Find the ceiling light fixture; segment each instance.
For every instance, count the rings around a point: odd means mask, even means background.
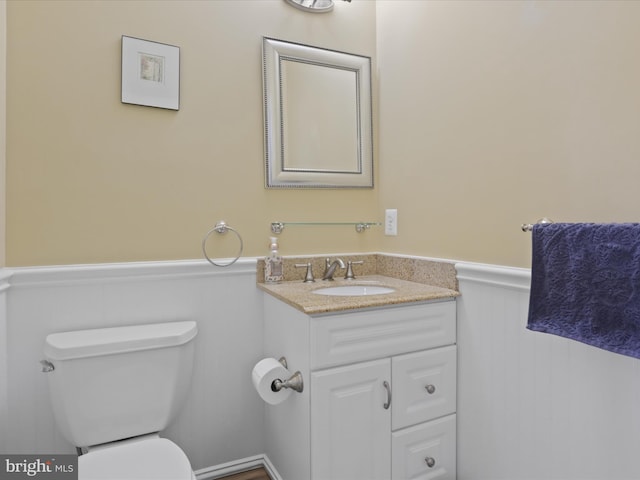
[[[289,4],[297,8],[308,12],[319,13],[324,13],[329,12],[333,10],[334,4],[333,0],[284,0]],[[351,0],[343,0],[346,1],[351,2]]]

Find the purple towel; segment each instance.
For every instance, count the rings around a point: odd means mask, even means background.
[[[532,272],[528,324],[528,329],[562,336],[613,352],[634,357],[640,359],[640,224],[559,224],[534,225],[532,236]]]

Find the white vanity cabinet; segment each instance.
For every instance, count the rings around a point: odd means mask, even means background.
[[[309,316],[265,294],[265,350],[269,356],[286,356],[290,370],[301,370],[304,380],[304,392],[293,394],[282,404],[267,407],[267,455],[285,480],[455,479],[455,422],[456,390],[455,301],[442,301],[336,313],[318,316]]]

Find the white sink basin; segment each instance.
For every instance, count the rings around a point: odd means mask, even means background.
[[[371,285],[346,285],[342,286],[328,287],[313,290],[312,293],[320,295],[335,296],[361,296],[380,295],[395,292],[396,289],[387,287]]]

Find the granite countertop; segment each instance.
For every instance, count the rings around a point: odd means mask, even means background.
[[[258,287],[264,291],[303,312],[310,315],[338,312],[364,308],[379,307],[410,303],[453,298],[459,295],[459,291],[376,274],[360,276],[354,280],[336,279],[332,281],[317,281],[313,283],[304,283],[300,280],[277,283],[257,283]],[[322,295],[310,293],[314,290],[322,288],[342,286],[345,285],[372,285],[390,287],[396,289],[392,293],[376,295],[354,296],[344,296]]]

